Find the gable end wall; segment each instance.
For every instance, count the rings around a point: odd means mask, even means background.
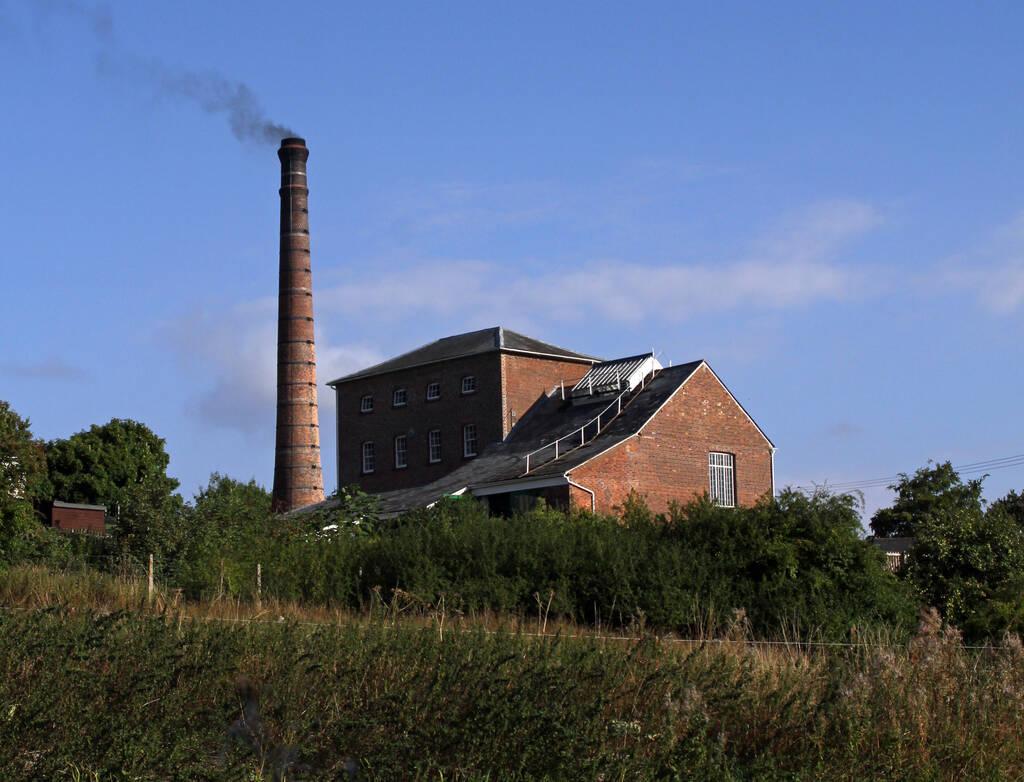
[[[685,502],[706,493],[709,487],[708,454],[713,451],[731,452],[735,457],[737,500],[740,505],[751,505],[772,489],[772,447],[706,365],[702,365],[643,429],[641,433],[569,472],[570,479],[594,491],[596,511],[609,514],[626,499],[631,489],[636,489],[656,513],[666,511],[671,500]],[[572,501],[575,506],[590,509],[591,495],[572,486]]]

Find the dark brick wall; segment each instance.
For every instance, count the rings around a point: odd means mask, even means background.
[[[75,508],[66,508],[53,506],[51,510],[51,525],[55,528],[66,531],[87,532],[101,535],[105,533],[105,513],[101,510],[95,510]]]
[[[590,364],[495,352],[451,360],[340,384],[337,388],[339,486],[357,484],[367,492],[380,492],[426,484],[456,469],[468,460],[463,456],[463,425],[472,423],[477,426],[478,452],[489,443],[500,442],[537,399],[564,379],[567,386],[583,375]],[[408,439],[408,468],[396,469],[394,465],[394,437],[404,433]],[[373,474],[362,475],[362,442],[375,442],[376,468]],[[428,432],[433,429],[441,430],[442,461],[429,463]],[[407,389],[407,405],[403,408],[392,408],[392,392],[401,386]],[[461,393],[462,377],[473,374],[477,379],[477,392],[465,395]],[[441,399],[427,402],[426,389],[432,381],[441,383]],[[360,414],[360,401],[366,393],[374,396],[374,412]]]
[[[771,490],[771,447],[707,367],[703,365],[662,409],[639,435],[572,471],[569,478],[595,492],[597,512],[611,512],[625,500],[631,488],[636,489],[656,512],[665,511],[671,500],[686,501],[709,491],[708,452],[719,451],[734,454],[737,503],[749,506]],[[589,509],[592,498],[585,492],[573,487],[571,497],[574,505]]]
[[[502,370],[505,382],[502,404],[502,412],[503,430],[506,435],[534,404],[544,395],[564,381],[567,390],[579,380],[590,367],[589,363],[572,362],[515,354],[501,354]]]
[[[497,352],[452,360],[340,384],[337,389],[339,481],[342,487],[356,483],[370,493],[421,485],[432,481],[463,465],[463,424],[476,424],[479,451],[488,443],[503,440],[500,358]],[[374,441],[376,450],[376,471],[369,475],[361,475],[361,448],[364,441]],[[401,434],[408,437],[408,468],[394,468],[394,437]],[[429,464],[428,432],[433,429],[441,430],[442,461]],[[392,408],[392,392],[401,386],[408,392],[406,407]],[[467,375],[476,376],[477,392],[465,395],[461,393],[462,378]],[[441,398],[435,401],[426,401],[426,388],[431,381],[441,383]],[[374,396],[374,412],[360,413],[360,400],[366,393]]]

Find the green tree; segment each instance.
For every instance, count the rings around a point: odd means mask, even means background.
[[[271,507],[271,494],[254,480],[244,483],[214,471],[210,477],[208,484],[195,495],[193,502],[194,513],[201,517],[215,519],[224,524],[241,515],[269,515]]]
[[[169,460],[164,441],[142,423],[125,419],[113,419],[104,425],[95,425],[68,438],[51,441],[46,445],[46,458],[54,498],[66,501],[105,505],[112,522],[112,530],[122,548],[140,557],[152,553],[163,556],[174,551],[182,542],[184,503],[176,491],[179,482],[167,475]]]
[[[1008,513],[1020,526],[1024,527],[1024,493],[1018,493],[1015,491],[1010,491],[1006,496],[999,499],[992,503],[989,508],[989,513],[1002,512]]]
[[[41,519],[33,508],[36,503],[50,498],[43,444],[33,437],[28,420],[18,415],[6,401],[0,401],[0,561],[10,561],[37,553],[50,537],[40,523]]]
[[[982,495],[983,478],[963,482],[949,462],[919,469],[913,476],[904,475],[895,487],[897,495],[892,507],[878,511],[871,523],[876,533],[912,536],[916,539],[902,575],[916,587],[924,603],[938,608],[945,619],[976,638],[992,635],[1019,623],[1024,572],[1024,526],[1014,517],[1015,497],[1006,498],[986,511]]]
[[[889,488],[894,490],[897,496],[893,506],[876,511],[871,523],[872,530],[878,537],[915,537],[917,525],[931,517],[948,517],[952,514],[972,512],[981,508],[982,479],[963,482],[949,461],[919,469],[913,475],[901,474],[898,482]]]

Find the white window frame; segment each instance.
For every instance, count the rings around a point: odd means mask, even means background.
[[[373,412],[374,406],[373,394],[366,394],[361,397],[360,404],[360,413],[368,413]]]
[[[375,472],[375,445],[373,441],[364,441],[361,446],[361,460],[362,474],[371,474]]]
[[[736,507],[735,457],[733,453],[721,452],[709,452],[708,456],[709,474],[709,497],[713,504],[722,507]]]
[[[441,439],[441,429],[435,429],[428,432],[428,462],[432,464],[442,462]]]
[[[406,435],[397,435],[394,439],[394,465],[396,469],[404,469],[408,467],[408,439]]]
[[[476,393],[477,389],[476,375],[467,375],[462,378],[461,393],[464,395]]]
[[[477,428],[475,424],[465,424],[463,427],[463,454],[464,458],[469,458],[477,456],[478,452],[478,443]]]
[[[427,385],[426,392],[426,401],[435,401],[441,398],[440,382],[432,382]]]
[[[403,407],[407,405],[408,397],[407,389],[404,387],[393,389],[392,402],[392,407]]]

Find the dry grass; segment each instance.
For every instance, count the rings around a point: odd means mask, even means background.
[[[781,657],[799,658],[850,646],[781,633],[781,640],[755,640],[742,610],[726,620],[709,619],[697,634],[684,638],[665,632],[653,633],[641,624],[607,628],[550,617],[545,609],[550,608],[551,596],[536,595],[537,615],[477,611],[468,614],[447,607],[443,598],[434,603],[397,588],[387,601],[377,593],[366,612],[269,598],[258,601],[226,596],[205,600],[187,600],[180,590],[156,584],[150,595],[146,579],[130,571],[116,576],[89,568],[60,571],[37,565],[19,565],[0,571],[0,608],[24,610],[59,609],[107,613],[119,611],[202,620],[244,623],[259,622],[284,622],[305,625],[403,625],[434,630],[442,640],[446,633],[476,631],[512,633],[526,637],[583,638],[626,644],[656,636],[661,643],[687,651],[712,644],[725,650],[738,649],[769,666]],[[895,634],[876,628],[858,640],[858,647],[891,647],[897,644]]]
[[[982,651],[965,649],[958,634],[928,613],[909,644],[877,635],[853,646],[755,643],[741,614],[717,634],[688,642],[646,635],[641,642],[539,617],[461,616],[402,593],[362,614],[277,602],[257,606],[232,600],[185,603],[164,591],[147,600],[145,581],[135,578],[19,567],[0,573],[0,605],[20,609],[0,618],[0,753],[15,759],[5,770],[79,768],[83,776],[131,768],[134,779],[165,779],[169,767],[205,778],[238,779],[242,767],[257,778],[306,767],[306,778],[338,778],[351,758],[367,779],[630,779],[667,778],[762,779],[1018,779],[1024,773],[1024,649],[1016,638]],[[245,708],[230,683],[240,675],[263,690],[260,732],[220,777],[219,748]]]

